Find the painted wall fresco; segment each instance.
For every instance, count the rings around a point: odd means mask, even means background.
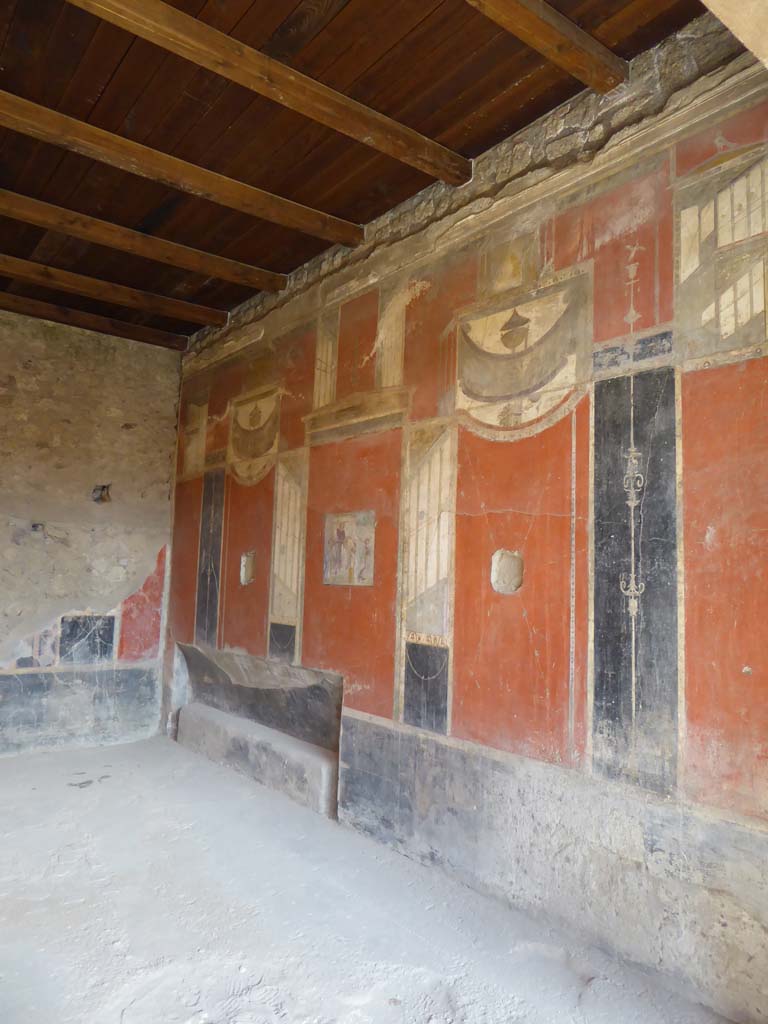
[[[597,382],[595,386],[594,456],[594,763],[606,772],[628,775],[664,792],[674,789],[677,757],[678,660],[677,655],[677,573],[675,395],[674,369],[663,368]]]
[[[19,645],[25,652],[0,668],[0,683],[3,692],[0,728],[0,754],[83,743],[126,742],[156,734],[160,723],[161,677],[160,661],[167,552],[165,546],[158,554],[154,570],[139,589],[106,614],[97,614],[91,610],[71,611]]]
[[[324,562],[323,583],[327,585],[348,586],[372,586],[374,581],[375,515],[371,511],[335,513],[326,515],[324,533]]]
[[[236,648],[345,675],[345,715],[496,750],[552,763],[757,817],[768,818],[768,664],[759,637],[767,587],[766,461],[768,212],[768,106],[762,104],[712,123],[593,183],[541,202],[411,269],[342,293],[287,337],[268,338],[230,361],[186,377],[182,404],[174,540],[171,620],[177,640]]]

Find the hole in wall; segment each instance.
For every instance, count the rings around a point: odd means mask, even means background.
[[[91,498],[95,503],[106,503],[111,502],[111,484],[99,484],[92,487]]]
[[[240,563],[240,582],[241,586],[245,586],[253,582],[255,577],[255,560],[256,552],[252,550],[241,554]]]
[[[491,569],[491,585],[497,593],[508,595],[516,593],[522,585],[524,576],[524,563],[522,555],[517,551],[512,551],[505,549],[499,549],[492,554]]]

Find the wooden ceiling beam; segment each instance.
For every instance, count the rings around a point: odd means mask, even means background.
[[[450,184],[460,185],[472,176],[471,161],[400,123],[275,60],[220,31],[160,0],[68,0],[74,5],[216,74],[226,78],[296,112]]]
[[[259,290],[277,291],[285,287],[285,276],[136,231],[77,212],[61,208],[36,199],[0,188],[0,215],[83,240],[203,275]]]
[[[181,351],[186,349],[188,342],[187,337],[140,325],[126,322],[6,292],[0,292],[0,309],[14,313],[99,333]]]
[[[586,85],[601,93],[608,92],[628,79],[628,64],[558,11],[544,0],[467,0],[472,6]]]
[[[90,158],[245,213],[313,236],[348,245],[356,245],[364,239],[364,231],[361,226],[299,204],[148,147],[4,91],[0,90],[0,125],[42,141],[66,148]]]
[[[68,292],[111,304],[124,306],[152,314],[191,323],[213,326],[225,326],[229,315],[226,311],[215,309],[89,277],[53,267],[0,253],[0,276],[20,280],[49,289]]]

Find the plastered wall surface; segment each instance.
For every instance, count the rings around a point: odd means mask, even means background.
[[[768,67],[768,8],[762,0],[706,0],[706,6]]]
[[[632,95],[666,95],[589,159],[517,173],[506,160],[520,140],[499,146],[497,193],[454,204],[437,217],[433,189],[375,227],[368,255],[333,253],[293,283],[294,295],[245,310],[232,333],[204,337],[185,364],[177,473],[170,620],[175,639],[340,673],[344,676],[339,800],[341,820],[507,899],[564,920],[740,1021],[768,1020],[768,908],[761,866],[768,861],[768,671],[761,642],[768,550],[766,499],[768,352],[768,73],[749,57],[739,57],[677,90],[681,37],[691,45],[690,68],[706,62],[708,34],[722,59],[727,42],[706,18],[633,65]],[[536,125],[537,138],[557,137],[573,108],[567,106]],[[493,153],[479,171],[492,177]]]
[[[113,716],[109,707],[124,704],[130,719],[134,712],[132,693],[138,694],[140,729],[156,728],[157,680],[154,664],[159,654],[166,557],[170,526],[170,490],[179,377],[179,355],[163,350],[4,313],[0,315],[0,600],[0,748],[10,751],[83,737],[122,738],[120,715]],[[93,489],[110,484],[110,501],[94,502]],[[119,676],[121,670],[144,671],[143,677]]]

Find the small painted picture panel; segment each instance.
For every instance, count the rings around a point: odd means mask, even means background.
[[[323,580],[325,584],[343,586],[372,586],[374,582],[375,515],[373,511],[327,514],[325,518],[324,553],[324,573]]]

